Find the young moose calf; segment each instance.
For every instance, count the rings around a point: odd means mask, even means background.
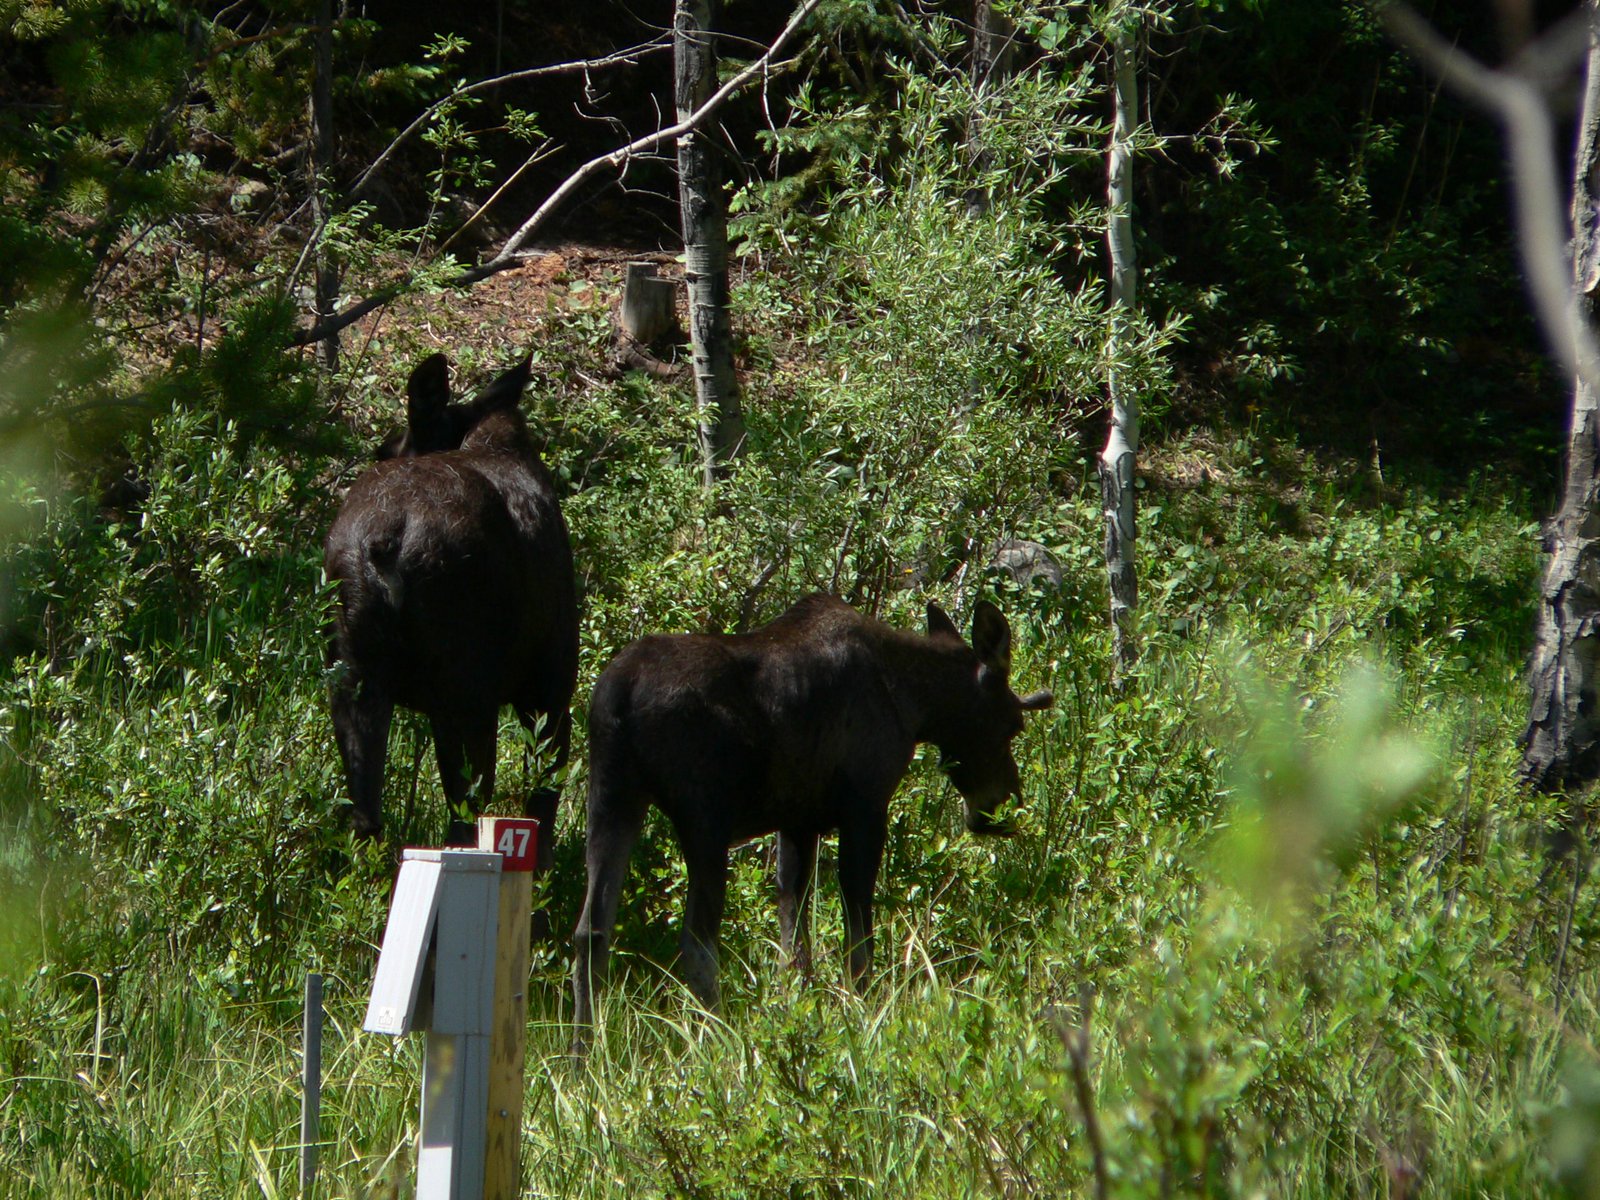
[[[566,760],[570,730],[569,706],[577,672],[578,624],[570,544],[551,478],[536,454],[518,406],[531,371],[526,360],[497,378],[469,404],[451,404],[446,359],[435,354],[416,367],[408,385],[408,430],[379,450],[380,460],[353,483],[326,539],[325,571],[339,587],[330,655],[337,668],[332,688],[333,717],[359,834],[377,834],[388,732],[395,704],[421,711],[430,720],[443,789],[455,813],[476,783],[480,800],[493,790],[498,710],[508,702],[530,731],[542,722],[560,767]],[[549,865],[557,792],[546,787],[527,799],[525,807],[546,829],[539,852],[541,870]],[[452,818],[450,841],[471,841],[471,827]]]
[[[685,979],[708,1009],[719,1002],[715,944],[723,912],[729,847],[752,837],[777,831],[779,912],[783,946],[797,968],[809,967],[808,921],[812,876],[819,835],[837,829],[839,874],[853,982],[863,987],[871,953],[871,903],[886,835],[888,804],[920,742],[938,745],[944,769],[965,798],[966,827],[974,833],[1007,833],[994,812],[1020,785],[1009,743],[1023,728],[1023,713],[1051,705],[1048,690],[1018,698],[1009,685],[1010,629],[1001,611],[985,601],[976,606],[971,647],[939,606],[929,604],[927,636],[902,632],[860,615],[836,598],[814,594],[762,629],[743,635],[651,636],[633,643],[608,666],[596,684],[588,721],[591,751],[587,838],[588,891],[575,936],[573,981],[580,1052],[592,1019],[592,982],[603,977],[627,860],[652,802],[671,819],[688,869],[688,897],[680,946]]]

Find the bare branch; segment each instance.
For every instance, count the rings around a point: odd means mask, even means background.
[[[423,126],[445,106],[463,97],[513,82],[556,74],[585,72],[616,65],[635,65],[644,55],[669,49],[671,44],[663,39],[641,44],[596,59],[567,62],[513,72],[482,80],[459,88],[432,104],[404,129],[356,179],[350,188],[350,198],[356,198],[380,169],[385,166],[399,146]]]
[[[502,246],[492,259],[464,270],[446,282],[452,287],[466,287],[520,264],[519,249],[544,222],[592,176],[606,170],[624,169],[631,158],[646,153],[695,129],[706,122],[724,102],[756,80],[768,78],[775,68],[774,60],[822,0],[805,0],[766,51],[713,94],[707,101],[682,121],[636,140],[623,147],[588,161],[564,181]],[[349,325],[405,292],[411,281],[409,277],[309,328],[299,331],[289,343],[298,346],[311,344]]]
[[[483,265],[489,267],[515,252],[548,217],[564,201],[594,173],[623,166],[630,157],[653,149],[697,128],[730,97],[759,77],[765,76],[772,61],[805,20],[820,4],[821,0],[805,0],[765,53],[726,83],[702,105],[682,121],[639,139],[617,150],[589,161],[565,181],[505,243],[496,259]]]
[[[1562,208],[1563,188],[1555,151],[1555,132],[1544,96],[1545,82],[1574,68],[1586,49],[1590,15],[1587,9],[1561,24],[1522,51],[1505,69],[1493,70],[1445,41],[1430,24],[1404,3],[1382,3],[1379,12],[1391,34],[1462,97],[1493,115],[1502,125],[1511,171],[1518,244],[1536,314],[1553,351],[1569,372],[1600,388],[1600,346],[1574,302],[1568,219]]]

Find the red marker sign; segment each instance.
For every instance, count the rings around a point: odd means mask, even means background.
[[[532,818],[493,817],[480,819],[480,848],[493,850],[503,855],[502,872],[530,872],[534,870],[539,837],[539,822]]]

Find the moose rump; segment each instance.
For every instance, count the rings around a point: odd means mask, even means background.
[[[435,356],[412,373],[411,427],[398,456],[370,467],[352,486],[325,542],[325,570],[338,589],[331,649],[333,718],[359,833],[373,835],[381,829],[381,791],[389,728],[396,703],[429,718],[443,788],[452,810],[450,841],[470,840],[470,828],[456,819],[464,804],[492,793],[499,708],[510,703],[525,727],[552,740],[558,767],[565,762],[570,734],[569,706],[577,668],[577,615],[570,546],[552,482],[531,445],[517,402],[530,371],[526,361],[500,377],[470,405],[448,405],[448,387]],[[430,401],[443,435],[419,436],[419,395],[435,385],[445,389]],[[557,793],[545,786],[526,798],[525,809],[550,829]],[[550,841],[541,838],[541,866],[548,864]]]
[[[825,833],[838,830],[838,871],[853,980],[862,987],[870,960],[872,899],[887,830],[889,803],[920,742],[934,742],[965,801],[968,828],[979,833],[1006,833],[996,809],[1019,788],[1010,742],[1023,727],[1023,712],[1050,704],[1048,691],[1018,698],[1008,686],[1010,630],[998,609],[980,602],[970,646],[941,608],[929,605],[927,636],[895,630],[828,596],[814,594],[765,627],[747,634],[654,636],[635,642],[618,655],[597,680],[589,713],[590,765],[587,822],[588,893],[575,936],[573,980],[579,1051],[585,1048],[595,982],[603,976],[628,858],[652,803],[670,819],[686,862],[689,884],[680,948],[684,979],[707,1008],[719,1002],[715,943],[724,908],[729,847],[743,840],[777,831],[779,914],[783,946],[796,967],[809,968],[809,904],[818,840]]]

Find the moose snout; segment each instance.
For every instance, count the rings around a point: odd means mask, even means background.
[[[1014,836],[1017,830],[1011,821],[996,818],[991,810],[985,811],[970,803],[965,806],[965,822],[967,830],[974,835],[1007,838]]]

